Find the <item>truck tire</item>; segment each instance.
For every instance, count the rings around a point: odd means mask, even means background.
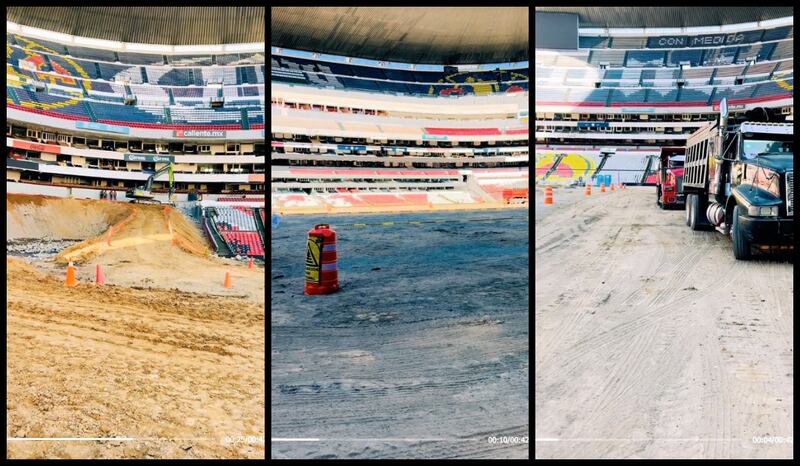
[[[685,200],[685,222],[686,226],[690,226],[691,207],[690,200],[693,195],[691,194],[687,194]]]
[[[689,221],[689,225],[690,229],[694,231],[698,231],[702,229],[703,219],[702,221],[701,215],[705,215],[703,209],[701,209],[699,195],[692,195],[690,200],[688,201],[688,205],[690,208]]]
[[[734,208],[732,216],[732,238],[734,255],[737,260],[748,260],[751,258],[750,243],[745,237],[741,229],[739,218],[740,207],[737,204]]]

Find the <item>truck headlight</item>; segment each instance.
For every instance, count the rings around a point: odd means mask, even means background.
[[[748,215],[753,216],[778,216],[778,206],[770,206],[766,207],[762,206],[750,206],[748,209]]]

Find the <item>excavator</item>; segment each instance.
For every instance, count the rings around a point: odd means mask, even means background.
[[[154,196],[151,192],[152,183],[156,177],[166,172],[169,172],[169,184],[168,197],[171,203],[173,191],[174,178],[173,177],[173,163],[170,162],[149,176],[146,182],[145,186],[140,186],[128,189],[126,192],[126,198],[131,199],[129,203],[136,203],[161,204],[160,200],[156,200]]]

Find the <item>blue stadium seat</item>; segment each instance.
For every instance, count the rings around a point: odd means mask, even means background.
[[[148,54],[144,54],[128,52],[118,52],[118,56],[122,64],[143,65],[163,65],[164,63],[163,55]]]
[[[676,102],[677,98],[678,90],[676,89],[649,89],[647,95],[646,102]]]
[[[793,26],[778,27],[780,28],[769,29],[765,31],[760,41],[766,41],[779,40],[789,38],[789,33],[793,30]]]
[[[707,104],[710,98],[711,94],[711,88],[695,89],[688,88],[684,88],[680,90],[679,102],[701,102]]]
[[[573,88],[569,90],[568,102],[583,102],[606,103],[610,90],[608,89],[587,89]]]
[[[578,47],[582,49],[591,48],[608,48],[609,44],[609,37],[595,37],[579,36],[579,43]]]
[[[628,51],[627,57],[626,66],[638,67],[653,66],[661,66],[664,64],[665,52],[661,51]]]
[[[85,101],[90,107],[98,120],[112,120],[122,122],[161,124],[166,123],[163,108],[159,111],[154,108],[149,109],[150,111],[143,110],[142,107],[90,101]]]
[[[782,95],[793,95],[793,90],[788,90],[783,88],[777,83],[771,80],[770,82],[758,85],[753,97],[762,97]],[[787,79],[782,81],[787,85],[793,87],[793,79]]]
[[[67,46],[68,55],[78,58],[103,61],[108,62],[116,62],[116,57],[115,52],[98,49],[85,48],[76,46],[70,46]]]
[[[383,71],[387,78],[387,79],[399,81],[403,81],[414,82],[414,76],[411,71],[390,69],[384,69]]]
[[[81,103],[80,99],[71,98],[54,95],[44,92],[37,92],[23,88],[14,88],[15,93],[23,107],[34,108],[41,110],[52,112],[68,116],[77,117],[73,119],[89,120],[89,116]]]
[[[645,98],[645,89],[616,89],[612,91],[611,102],[622,103],[633,103],[644,102]]]
[[[680,62],[689,62],[691,66],[699,66],[702,59],[703,51],[702,49],[689,49],[685,50],[674,50],[668,53],[667,63],[672,66],[676,66],[680,64]]]

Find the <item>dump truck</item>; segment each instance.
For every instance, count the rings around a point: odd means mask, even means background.
[[[659,156],[656,183],[657,205],[662,209],[666,209],[672,207],[684,207],[685,197],[682,189],[683,183],[685,152],[685,147],[662,147]]]
[[[686,196],[686,223],[692,230],[713,229],[732,238],[734,256],[738,260],[751,259],[755,248],[761,252],[793,250],[793,123],[782,121],[783,117],[767,109],[757,108],[744,113],[744,120],[728,124],[727,98],[720,102],[720,116],[718,121],[710,122],[687,138],[684,170],[683,191]]]

